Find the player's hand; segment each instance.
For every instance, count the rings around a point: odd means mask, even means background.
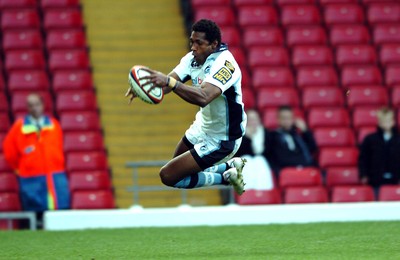
[[[127,104],[131,104],[134,98],[138,97],[137,96],[133,91],[131,88],[132,87],[129,87],[125,95],[125,97],[129,98],[129,103]]]
[[[303,132],[307,131],[307,126],[304,120],[299,118],[298,117],[295,121],[295,125],[299,130]]]
[[[152,84],[154,89],[154,87],[159,87],[163,89],[164,94],[167,94],[171,92],[171,88],[167,85],[168,80],[168,76],[160,72],[147,68],[143,68],[143,70],[149,73],[150,73],[150,75],[140,78],[148,81],[142,86],[148,86],[146,85]]]

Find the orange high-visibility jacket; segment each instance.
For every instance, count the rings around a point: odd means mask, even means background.
[[[65,161],[63,151],[63,137],[61,128],[58,122],[54,119],[46,116],[44,125],[40,132],[37,126],[31,123],[27,115],[25,118],[19,119],[14,123],[11,129],[5,138],[3,145],[4,154],[7,161],[20,177],[28,177],[41,176],[65,171]]]

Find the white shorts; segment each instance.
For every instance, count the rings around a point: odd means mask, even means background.
[[[198,164],[203,170],[215,165],[217,165],[225,162],[232,158],[235,155],[239,148],[242,140],[242,138],[230,141],[225,141],[212,137],[201,131],[193,124],[186,132],[182,140],[189,148],[192,155]]]

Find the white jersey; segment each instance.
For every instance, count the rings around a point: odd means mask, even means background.
[[[199,88],[203,82],[207,82],[221,89],[223,93],[198,112],[192,127],[199,129],[204,133],[220,140],[235,140],[241,138],[244,134],[247,118],[244,109],[242,98],[241,82],[242,76],[241,71],[236,61],[224,43],[218,50],[209,56],[203,65],[199,65],[194,59],[191,51],[182,58],[180,62],[173,71],[178,75],[180,79],[185,82],[191,78],[193,86]]]

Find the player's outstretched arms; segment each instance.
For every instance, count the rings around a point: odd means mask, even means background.
[[[153,84],[163,88],[165,94],[174,91],[176,94],[189,103],[197,105],[201,107],[205,107],[222,93],[221,89],[217,87],[212,84],[205,82],[201,85],[201,88],[195,88],[184,84],[180,82],[179,78],[176,73],[172,73],[168,76],[159,72],[147,68],[143,70],[149,71],[150,75],[142,78],[143,79],[147,79],[148,81],[145,85],[149,84]]]

